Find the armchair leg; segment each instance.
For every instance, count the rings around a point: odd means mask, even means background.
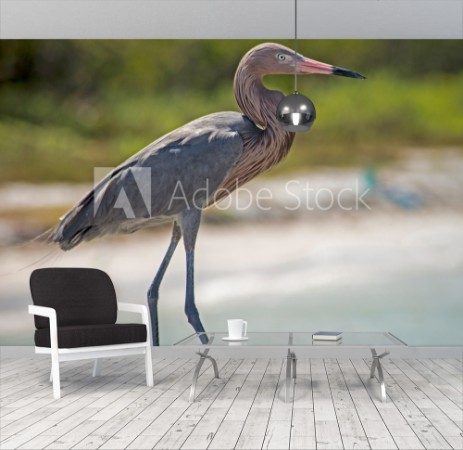
[[[95,359],[92,376],[95,377],[100,375],[101,371],[101,360],[102,359],[99,358]]]
[[[146,383],[148,387],[152,387],[154,383],[153,374],[152,359],[151,346],[147,346],[145,349],[145,363],[146,379]]]
[[[51,356],[52,362],[52,371],[51,376],[53,384],[53,396],[55,399],[59,399],[61,397],[60,392],[60,379],[59,362],[59,358],[58,354],[53,354],[53,352]]]

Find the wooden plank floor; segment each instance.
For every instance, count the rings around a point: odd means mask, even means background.
[[[284,403],[285,363],[280,359],[218,359],[221,379],[213,380],[211,367],[205,363],[196,389],[199,395],[195,404],[188,403],[189,388],[196,359],[160,359],[153,362],[155,387],[145,387],[142,358],[109,359],[104,361],[102,375],[96,378],[91,377],[92,363],[79,361],[62,363],[62,398],[54,401],[48,380],[50,363],[48,357],[39,358],[2,359],[0,369],[0,449],[153,449],[380,449],[463,449],[463,361],[458,359],[384,360],[388,399],[385,404],[380,401],[378,380],[369,380],[369,360],[304,359],[298,360],[298,376],[293,401]]]

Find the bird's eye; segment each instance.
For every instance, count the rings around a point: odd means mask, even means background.
[[[285,61],[286,59],[286,55],[284,54],[279,53],[278,55],[277,53],[277,59],[280,61]]]

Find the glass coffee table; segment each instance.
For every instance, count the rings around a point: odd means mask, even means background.
[[[297,362],[296,351],[301,349],[308,350],[321,347],[338,349],[341,357],[344,349],[369,349],[373,358],[370,370],[370,378],[374,378],[376,371],[380,385],[380,393],[382,401],[386,401],[386,387],[380,359],[390,354],[391,349],[401,346],[407,346],[405,342],[388,332],[343,332],[341,341],[318,341],[312,339],[313,332],[251,332],[247,334],[247,340],[237,341],[229,341],[222,339],[228,337],[228,333],[220,332],[209,332],[207,333],[195,333],[174,344],[174,346],[195,349],[199,359],[194,372],[189,398],[190,402],[194,402],[198,376],[205,359],[210,361],[213,367],[215,377],[219,379],[219,373],[216,361],[209,353],[213,349],[239,349],[248,348],[252,349],[265,348],[283,350],[286,358],[285,401],[289,401],[292,380],[296,380],[297,368]],[[202,344],[199,338],[202,334],[208,337],[207,344]],[[378,354],[378,349],[383,352]]]

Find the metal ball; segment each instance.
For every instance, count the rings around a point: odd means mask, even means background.
[[[277,118],[280,125],[284,130],[292,132],[299,132],[308,131],[312,126],[316,117],[316,112],[315,107],[312,101],[303,95],[302,95],[297,92],[294,93],[285,97],[279,104],[277,108]]]

